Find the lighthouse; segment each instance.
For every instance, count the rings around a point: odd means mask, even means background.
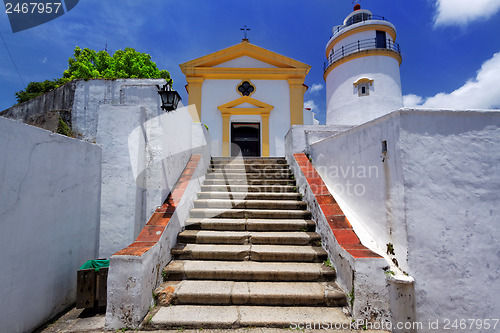
[[[403,107],[403,103],[399,68],[402,62],[400,47],[396,42],[396,27],[383,17],[374,15],[369,10],[363,9],[357,3],[353,12],[346,17],[342,25],[333,27],[331,37],[326,46],[326,60],[324,66],[324,78],[326,83],[327,103],[327,125],[359,125]]]

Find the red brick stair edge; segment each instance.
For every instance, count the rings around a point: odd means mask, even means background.
[[[125,248],[112,255],[114,256],[141,256],[152,248],[160,239],[167,226],[189,183],[201,158],[201,155],[192,155],[186,166],[180,176],[164,203],[154,212],[147,223],[143,228],[134,242]]]

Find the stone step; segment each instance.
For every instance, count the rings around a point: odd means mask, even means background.
[[[194,208],[203,208],[226,209],[249,209],[284,210],[303,210],[307,209],[307,205],[304,201],[290,200],[234,200],[212,199],[198,199],[194,201]]]
[[[272,172],[266,171],[257,172],[210,172],[206,174],[206,179],[292,179],[293,173],[286,171],[270,171]]]
[[[270,192],[275,193],[297,193],[297,187],[289,185],[227,185],[207,185],[205,184],[201,186],[201,192],[228,192],[251,193],[266,193]]]
[[[262,245],[255,245],[251,244],[243,245],[200,244],[178,244],[170,251],[176,260],[220,260],[239,261],[237,260],[288,262],[324,262],[327,258],[327,254],[325,250],[318,246]]]
[[[276,245],[319,245],[321,238],[317,233],[313,232],[300,231],[282,232],[239,231],[224,231],[202,230],[185,230],[178,235],[178,243],[185,243],[208,244],[253,244]]]
[[[276,193],[268,192],[258,193],[236,192],[198,192],[198,199],[219,199],[242,200],[301,200],[303,196],[299,193],[292,193],[294,192],[286,193]]]
[[[311,219],[311,213],[306,210],[284,210],[262,209],[222,209],[200,208],[195,208],[190,210],[190,217],[197,218],[209,218],[213,217],[226,218],[235,218],[258,219]]]
[[[246,185],[250,186],[255,185],[284,185],[295,186],[295,180],[291,179],[226,179],[205,179],[204,184],[205,185]]]
[[[266,306],[217,306],[195,305],[175,305],[177,306],[161,307],[148,324],[152,329],[165,329],[178,327],[189,328],[224,328],[247,327],[278,327],[292,329],[305,328],[307,323],[311,324],[316,323],[317,328],[321,328],[320,324],[332,326],[323,326],[331,329],[324,332],[337,332],[333,330],[339,328],[338,332],[352,332],[341,330],[342,327],[349,328],[351,324],[351,318],[345,315],[340,307],[304,307],[300,306],[292,307]],[[265,332],[260,329],[259,332]]]
[[[313,306],[342,306],[346,305],[346,297],[337,284],[333,282],[247,282],[225,281],[199,280],[182,280],[184,281],[165,282],[160,286],[160,290],[167,288],[169,292],[173,292],[171,304],[180,305],[194,304],[215,305],[259,305],[298,306],[302,305]]]
[[[189,279],[192,280],[214,280],[249,281],[262,281],[285,282],[299,281],[308,282],[334,281],[336,275],[334,270],[321,263],[310,263],[294,262],[290,263],[278,262],[233,261],[208,261],[186,260],[173,260],[163,269],[163,276],[167,279],[173,281]]]
[[[230,231],[283,231],[281,232],[290,231],[315,231],[315,222],[311,220],[291,219],[222,219],[200,218],[188,218],[185,223],[185,228],[193,230],[207,230]]]
[[[285,171],[289,171],[289,166],[286,164],[236,164],[218,165],[210,164],[208,170],[210,172],[244,172],[242,171],[249,172],[272,172]]]
[[[243,164],[241,163],[248,164],[287,164],[286,158],[282,157],[257,158],[248,157],[246,158],[236,158],[238,157],[232,158],[220,158],[214,157],[211,161],[212,164]]]

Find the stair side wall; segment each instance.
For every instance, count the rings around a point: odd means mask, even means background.
[[[106,320],[107,329],[138,328],[149,310],[154,304],[153,293],[163,280],[162,273],[163,268],[171,261],[171,249],[176,245],[178,233],[182,231],[197,194],[201,189],[210,160],[210,138],[205,128],[200,124],[195,124],[200,128],[194,131],[196,137],[192,140],[200,145],[192,149],[202,155],[193,155],[164,204],[157,209],[140,233],[135,242],[112,256],[108,278],[108,294]],[[198,135],[203,135],[205,139],[200,139]]]
[[[287,160],[295,176],[298,188],[308,206],[316,225],[316,232],[321,235],[322,245],[328,253],[330,261],[333,265],[337,273],[337,281],[347,295],[353,317],[360,322],[369,322],[374,325],[387,325],[378,327],[388,329],[391,322],[391,316],[386,278],[384,274],[384,269],[387,265],[387,261],[377,254],[363,246],[347,220],[339,226],[337,221],[338,216],[328,215],[328,209],[334,204],[335,200],[305,154],[301,153],[287,155]]]
[[[495,318],[500,309],[496,298],[499,293],[498,275],[499,259],[497,241],[500,237],[498,225],[499,215],[499,161],[500,112],[492,110],[438,110],[402,109],[313,144],[309,146],[310,157],[354,227],[364,231],[358,234],[362,242],[372,239],[371,247],[378,248],[391,264],[396,264],[414,280],[413,284],[395,283],[388,275],[389,296],[394,324],[409,315],[416,324],[421,323],[425,327],[418,332],[434,332],[428,324],[438,321],[442,330],[446,319],[482,319]],[[353,192],[357,184],[367,192],[350,195],[340,189],[348,189],[349,183]],[[376,166],[371,178],[368,173],[358,173],[358,166]],[[385,151],[383,141],[387,143]],[[332,168],[338,171],[331,173]]]
[[[77,282],[76,275],[78,268],[88,260],[96,258],[98,249],[101,171],[101,148],[96,145],[83,142],[5,118],[0,117],[0,249],[0,269],[0,331],[17,333],[30,332],[73,304],[76,299]]]

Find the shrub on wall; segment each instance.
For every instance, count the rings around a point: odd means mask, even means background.
[[[132,48],[126,48],[123,50],[117,50],[112,56],[106,51],[97,51],[86,48],[82,49],[76,45],[73,56],[68,59],[68,69],[64,71],[62,78],[40,82],[31,82],[27,85],[26,89],[15,93],[18,103],[22,103],[56,88],[73,79],[99,79],[134,78],[157,78],[170,79],[170,74],[167,70],[158,70],[156,63],[151,60],[151,56],[145,53],[141,53]]]

